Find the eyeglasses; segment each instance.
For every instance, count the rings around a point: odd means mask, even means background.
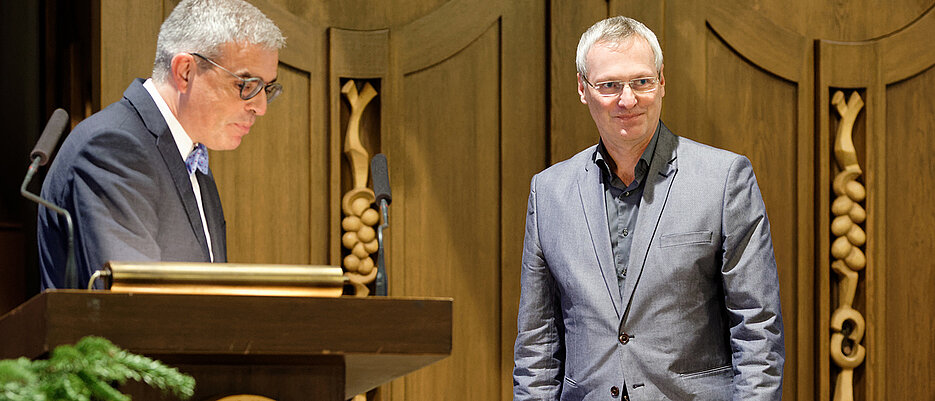
[[[582,80],[597,91],[599,95],[607,97],[620,95],[625,87],[629,87],[634,93],[641,94],[651,93],[657,89],[659,81],[658,77],[645,77],[632,79],[628,81],[608,81],[591,84],[582,74]]]
[[[261,78],[255,77],[245,78],[233,73],[210,59],[198,53],[190,53],[210,63],[216,67],[241,80],[238,85],[240,89],[240,97],[244,100],[249,100],[259,94],[261,90],[266,91],[267,103],[272,102],[283,90],[282,85],[278,83],[266,83]]]

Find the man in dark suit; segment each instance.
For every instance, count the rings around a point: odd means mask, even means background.
[[[521,290],[514,367],[514,400],[776,400],[780,399],[784,353],[778,279],[766,210],[748,158],[676,136],[659,120],[665,88],[661,50],[654,34],[640,22],[624,17],[615,17],[597,23],[581,36],[577,52],[578,90],[581,101],[587,105],[599,133],[599,143],[536,175],[531,182],[521,274]]]
[[[108,261],[163,261],[226,262],[226,225],[216,185],[208,165],[207,150],[234,150],[269,103],[283,90],[277,79],[278,52],[286,43],[278,27],[255,7],[241,0],[182,0],[160,28],[152,79],[132,81],[122,99],[78,124],[63,143],[42,187],[42,196],[70,211],[75,223],[75,247],[78,284],[87,283],[90,275]],[[66,282],[67,236],[64,219],[47,209],[40,208],[38,230],[42,288],[62,288]]]

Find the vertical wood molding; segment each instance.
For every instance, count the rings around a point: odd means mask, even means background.
[[[887,398],[886,362],[887,358],[887,344],[886,336],[888,328],[886,317],[886,290],[888,271],[888,265],[886,255],[886,214],[885,203],[887,166],[886,155],[887,120],[886,111],[886,80],[885,57],[879,42],[870,47],[876,56],[868,69],[872,75],[868,87],[867,129],[866,138],[867,170],[865,174],[868,192],[866,202],[868,217],[866,225],[868,240],[866,247],[868,259],[868,267],[865,275],[867,292],[865,312],[867,319],[867,329],[866,342],[868,349],[866,363],[866,399],[882,400]]]

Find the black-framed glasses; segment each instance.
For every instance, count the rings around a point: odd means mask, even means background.
[[[205,56],[198,53],[189,53],[210,63],[214,66],[226,72],[232,76],[241,80],[241,83],[237,85],[240,87],[240,97],[244,100],[249,100],[259,94],[261,90],[265,91],[268,104],[274,100],[278,95],[282,93],[283,88],[281,84],[277,83],[266,83],[263,79],[256,77],[245,78],[233,73]]]
[[[607,81],[591,84],[586,77],[582,75],[582,80],[597,91],[599,95],[607,97],[620,95],[625,87],[629,87],[634,93],[641,94],[651,93],[657,89],[659,81],[658,77],[645,77],[637,78],[626,81]]]

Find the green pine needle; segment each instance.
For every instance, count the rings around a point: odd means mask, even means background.
[[[193,378],[165,365],[158,361],[122,350],[106,339],[99,337],[89,336],[82,339],[74,346],[64,345],[56,347],[47,360],[31,361],[25,358],[0,361],[0,401],[42,401],[49,400],[88,401],[129,401],[130,397],[116,390],[111,384],[124,384],[128,379],[142,382],[187,400],[193,396],[195,383]]]

